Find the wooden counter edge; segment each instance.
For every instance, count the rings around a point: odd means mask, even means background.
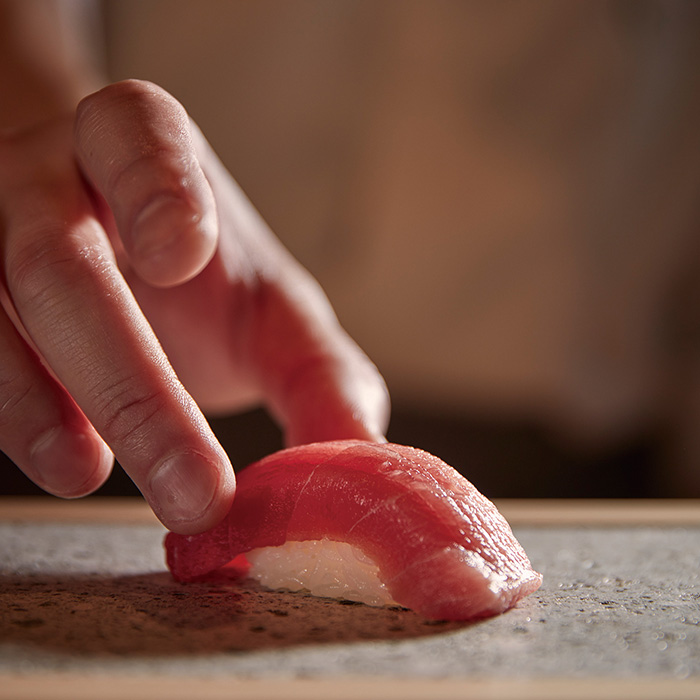
[[[696,526],[700,525],[700,500],[688,499],[611,500],[603,499],[497,499],[495,503],[512,526]],[[24,497],[0,496],[0,521],[24,522],[109,523],[144,525],[159,525],[158,521],[144,501],[137,498],[118,498],[92,497],[71,501],[48,497]]]
[[[54,673],[29,676],[0,674],[0,700],[86,700],[96,698],[103,700],[154,700],[161,697],[170,700],[189,700],[194,697],[204,700],[257,700],[283,698],[287,700],[348,700],[368,697],[374,700],[417,700],[422,697],[437,700],[555,700],[618,700],[632,697],[638,700],[693,700],[700,696],[700,681],[653,678],[617,679],[536,679],[445,679],[411,678],[399,679],[356,677],[341,679],[244,679],[232,677],[183,677],[148,675],[59,674]]]

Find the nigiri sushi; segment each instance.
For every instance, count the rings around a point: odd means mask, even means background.
[[[165,541],[168,566],[176,579],[185,582],[220,568],[243,555],[251,566],[248,574],[270,588],[308,588],[311,593],[349,598],[373,604],[398,604],[431,619],[469,620],[501,613],[540,586],[541,580],[502,515],[467,479],[432,454],[410,447],[353,440],[343,440],[303,445],[281,450],[240,471],[234,505],[225,520],[203,534],[187,536],[169,533]]]

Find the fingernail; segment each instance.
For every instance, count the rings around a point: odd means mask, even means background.
[[[40,486],[55,495],[65,497],[75,497],[85,495],[100,486],[108,474],[111,463],[111,453],[107,464],[106,456],[96,442],[83,433],[77,433],[66,429],[61,426],[57,426],[48,430],[38,437],[30,451],[30,462]]]
[[[214,500],[220,485],[221,477],[219,468],[199,455],[186,453],[175,455],[165,460],[156,470],[151,477],[149,486],[151,497],[151,504],[158,517],[169,527],[198,520],[205,514]]]
[[[145,258],[155,258],[164,254],[177,240],[181,231],[188,225],[196,224],[201,217],[196,213],[188,203],[181,198],[169,194],[165,194],[157,197],[147,205],[143,209],[135,219],[133,229],[133,246],[136,254]]]

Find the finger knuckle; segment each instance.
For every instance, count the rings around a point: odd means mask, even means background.
[[[153,435],[161,427],[161,417],[167,403],[167,398],[162,391],[145,388],[143,380],[138,377],[128,377],[112,383],[108,388],[97,390],[96,395],[101,397],[96,409],[101,433],[110,444],[116,444],[129,449],[136,449],[138,445],[153,441]]]
[[[155,95],[166,96],[170,99],[175,100],[164,89],[149,81],[137,79],[128,79],[112,83],[95,92],[88,95],[81,100],[77,109],[78,117],[82,113],[109,103],[113,101],[132,101],[147,100]]]
[[[103,254],[98,250],[93,242],[87,241],[60,227],[53,227],[37,230],[15,242],[6,253],[6,273],[7,285],[13,299],[20,305],[30,305],[34,308],[44,308],[60,302],[72,288],[79,284],[90,273],[106,262]]]
[[[82,134],[87,130],[113,123],[113,119],[118,119],[125,116],[130,117],[129,124],[135,118],[145,125],[157,119],[163,114],[186,118],[186,112],[180,103],[164,89],[148,81],[130,79],[111,84],[83,98],[77,106],[75,120],[75,133]]]
[[[157,191],[177,197],[186,197],[195,161],[191,153],[191,135],[189,118],[183,106],[165,90],[148,81],[128,80],[110,85],[84,99],[78,106],[75,123],[76,140],[81,159],[87,163],[87,167],[98,180],[100,188],[114,204],[118,220],[125,216],[121,223],[128,226],[133,207],[127,203],[144,203]]]

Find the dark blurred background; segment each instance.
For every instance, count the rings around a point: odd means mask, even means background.
[[[652,497],[657,495],[654,479],[658,445],[652,440],[620,445],[618,449],[597,454],[573,450],[542,430],[523,424],[506,425],[481,419],[467,420],[427,413],[397,411],[387,436],[391,441],[420,447],[439,456],[464,474],[488,497],[596,497],[603,498]],[[257,409],[235,417],[210,420],[212,426],[237,470],[284,446],[281,432],[263,409]],[[42,491],[26,478],[4,455],[0,454],[0,466],[3,476],[0,494],[43,495]],[[96,494],[104,496],[136,496],[140,492],[117,464],[112,476]]]

